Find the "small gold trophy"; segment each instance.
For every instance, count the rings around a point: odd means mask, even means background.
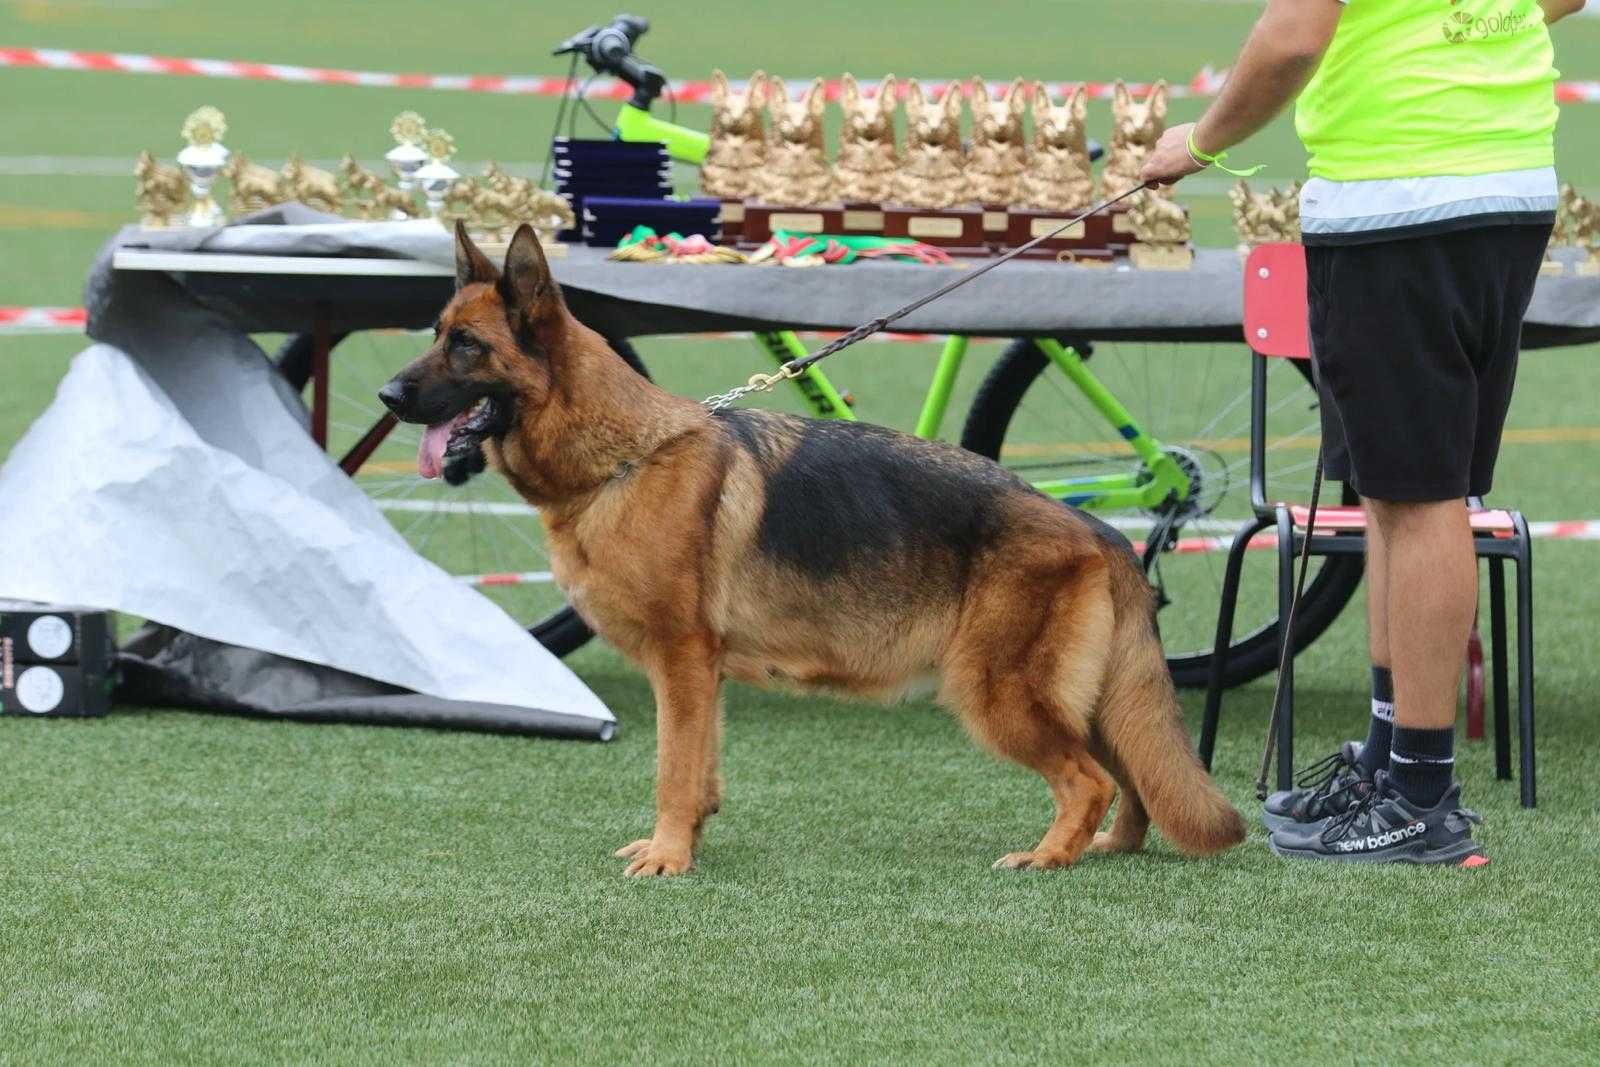
[[[1146,190],[1132,198],[1128,214],[1135,240],[1129,247],[1129,257],[1134,266],[1144,270],[1186,270],[1192,266],[1194,255],[1189,243],[1190,227],[1187,211],[1174,201]]]
[[[390,132],[397,145],[388,151],[384,157],[397,177],[400,192],[409,198],[414,195],[416,174],[428,161],[428,156],[421,145],[428,132],[424,118],[414,111],[402,111],[391,123]],[[414,217],[414,213],[408,214],[398,207],[391,213],[390,218],[396,220]]]
[[[423,147],[428,156],[428,162],[416,170],[415,178],[422,188],[430,214],[436,220],[440,220],[444,209],[447,196],[452,186],[460,177],[459,173],[447,164],[455,152],[454,140],[444,129],[435,128],[426,132]]]
[[[338,177],[342,185],[349,215],[365,221],[415,218],[419,213],[414,194],[391,187],[378,175],[361,167],[352,155],[347,153],[338,166]]]
[[[253,162],[242,152],[233,152],[221,171],[230,183],[230,203],[236,212],[253,212],[282,203],[293,198],[285,189],[283,180],[277,172]]]
[[[990,100],[984,79],[975,77],[971,80],[972,142],[965,166],[973,197],[978,202],[1001,210],[1017,201],[1027,164],[1027,153],[1023,121],[1027,104],[1023,81],[1016,77],[1000,99]]]
[[[187,219],[187,225],[199,228],[219,226],[224,221],[222,211],[210,195],[212,184],[230,155],[221,142],[227,130],[223,113],[215,107],[202,106],[190,114],[184,122],[181,133],[188,145],[177,155],[177,161],[189,181],[193,204]]]
[[[293,153],[287,160],[281,174],[283,186],[288,198],[327,213],[335,214],[339,212],[342,196],[338,181],[334,174],[306,163],[298,153]]]
[[[142,213],[141,225],[147,229],[163,229],[171,226],[174,218],[182,213],[188,196],[188,183],[182,170],[176,167],[158,162],[147,149],[141,152],[136,162],[134,172],[136,179],[136,206]]]

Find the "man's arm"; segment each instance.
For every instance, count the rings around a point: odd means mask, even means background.
[[[1207,155],[1218,153],[1259,131],[1296,96],[1310,78],[1332,40],[1344,5],[1337,0],[1272,0],[1252,30],[1219,95],[1198,122],[1168,128],[1140,172],[1148,184],[1171,184],[1204,167],[1191,156],[1186,143],[1192,130],[1197,148]],[[1567,4],[1575,0],[1540,0],[1552,4]]]
[[[1552,24],[1565,17],[1581,10],[1585,7],[1586,0],[1538,0],[1539,5],[1544,11],[1546,24]]]

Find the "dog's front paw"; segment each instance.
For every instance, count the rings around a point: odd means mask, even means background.
[[[617,857],[631,860],[624,873],[629,877],[675,876],[687,872],[692,865],[692,852],[688,849],[678,849],[659,844],[652,839],[640,839],[620,848],[613,854]]]

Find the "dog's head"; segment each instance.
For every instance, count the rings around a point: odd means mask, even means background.
[[[532,228],[525,224],[518,229],[507,250],[503,271],[497,269],[456,223],[456,293],[438,317],[433,345],[381,388],[379,398],[401,421],[426,425],[418,455],[419,473],[426,478],[442,476],[456,486],[485,468],[484,441],[504,438],[522,419],[533,418],[549,399],[553,381],[550,357],[542,339],[567,316],[560,292]]]
[[[1114,143],[1153,146],[1159,138],[1165,126],[1169,94],[1169,84],[1163,79],[1153,85],[1142,102],[1136,102],[1126,85],[1120,79],[1114,84],[1113,101]]]
[[[1021,79],[1017,78],[999,99],[990,99],[985,80],[975,77],[971,82],[973,122],[972,131],[974,144],[1012,147],[1020,145],[1023,139],[1023,118],[1026,106],[1026,93]]]

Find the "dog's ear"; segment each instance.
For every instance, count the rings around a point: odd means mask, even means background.
[[[1013,80],[1007,91],[1005,99],[1013,117],[1020,119],[1024,114],[1026,99],[1026,94],[1023,80],[1018,77]]]
[[[1147,97],[1147,103],[1150,107],[1156,120],[1161,121],[1166,119],[1170,89],[1168,83],[1164,78],[1157,81]]]
[[[1081,124],[1085,121],[1087,112],[1087,86],[1083,83],[1079,83],[1073,90],[1070,97],[1070,102],[1075,120]]]
[[[456,249],[456,290],[474,283],[485,283],[492,284],[498,280],[499,274],[492,263],[471,240],[463,221],[458,219],[455,227]]]
[[[714,108],[719,110],[724,107],[729,93],[729,83],[725,74],[719,69],[713,69],[711,77],[712,88],[711,93],[711,103]]]
[[[941,102],[947,115],[954,121],[959,124],[963,106],[964,96],[959,82],[951,82],[946,88]]]
[[[917,79],[913,78],[907,82],[907,95],[906,99],[908,114],[914,117],[921,112],[925,105],[925,98],[920,83]]]
[[[858,108],[861,98],[858,83],[851,73],[846,72],[840,79],[841,87],[840,102],[847,115],[853,112]]]
[[[970,91],[975,113],[979,103],[988,102],[989,96],[986,81],[980,76],[975,75],[969,80]]]
[[[1124,81],[1120,78],[1114,83],[1113,94],[1113,110],[1115,115],[1123,115],[1132,102],[1130,93]]]
[[[821,77],[817,77],[809,88],[804,101],[811,117],[815,120],[820,121],[824,114],[826,101],[825,83]]]
[[[524,223],[518,227],[507,250],[504,269],[498,283],[498,290],[507,308],[528,316],[536,315],[553,301],[559,301],[559,289],[551,273],[541,245],[529,224]]]
[[[897,105],[898,85],[895,77],[892,73],[886,75],[881,81],[877,90],[876,99],[879,110],[886,115],[893,113]]]

